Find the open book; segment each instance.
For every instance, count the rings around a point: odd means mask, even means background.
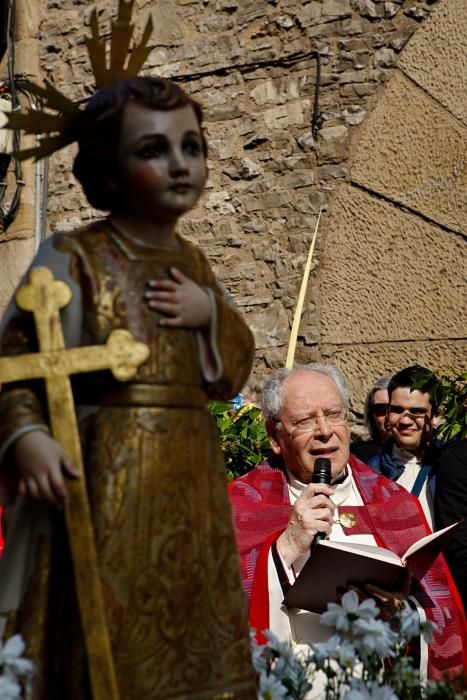
[[[290,590],[285,594],[284,603],[288,608],[300,608],[318,613],[324,612],[328,602],[335,600],[337,589],[345,589],[349,583],[358,584],[372,583],[388,591],[397,590],[397,585],[406,569],[418,580],[422,579],[433,561],[444,548],[451,537],[454,529],[461,524],[462,520],[422,538],[410,546],[402,557],[384,548],[373,546],[325,540],[319,541],[311,550],[310,556]]]

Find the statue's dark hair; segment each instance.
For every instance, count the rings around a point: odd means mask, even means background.
[[[110,84],[98,90],[88,102],[83,112],[78,141],[79,149],[73,165],[73,173],[80,183],[89,202],[95,209],[112,210],[118,194],[109,187],[109,181],[115,178],[118,171],[117,164],[117,150],[124,108],[129,101],[153,109],[170,111],[191,105],[201,129],[204,154],[208,152],[202,128],[202,110],[199,104],[185,93],[180,87],[168,79],[157,77],[135,77]]]

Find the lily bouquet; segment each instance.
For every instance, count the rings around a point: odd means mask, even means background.
[[[373,598],[360,602],[355,591],[348,591],[342,597],[341,604],[328,603],[328,610],[321,615],[321,623],[331,628],[330,637],[327,642],[293,646],[279,641],[269,630],[265,634],[269,643],[259,646],[252,637],[253,661],[258,677],[258,700],[304,700],[308,698],[323,700],[410,700],[420,698],[436,697],[436,684],[426,684],[420,690],[420,677],[413,660],[407,652],[411,640],[422,635],[427,643],[431,642],[433,633],[437,631],[436,625],[429,621],[420,624],[419,615],[406,604],[401,610],[396,611],[391,621],[386,622],[378,618],[380,612]],[[457,698],[453,688],[449,697]]]
[[[0,642],[0,696],[1,700],[15,700],[21,698],[29,692],[34,669],[32,662],[22,657],[25,647],[25,643],[20,635],[14,635],[5,641],[4,643]]]

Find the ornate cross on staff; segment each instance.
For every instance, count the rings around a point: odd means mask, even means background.
[[[70,499],[65,509],[65,514],[74,569],[78,601],[88,660],[92,691],[94,700],[118,700],[118,691],[103,604],[98,564],[87,496],[79,435],[70,380],[71,374],[110,369],[117,380],[125,381],[135,376],[137,369],[149,356],[149,348],[144,344],[136,341],[127,330],[114,330],[105,345],[65,349],[59,311],[71,301],[71,289],[63,282],[55,280],[49,268],[39,267],[31,271],[28,283],[16,292],[16,303],[20,308],[33,313],[35,321],[40,353],[0,358],[0,383],[40,378],[45,380],[52,434],[81,471],[81,476],[69,484]]]

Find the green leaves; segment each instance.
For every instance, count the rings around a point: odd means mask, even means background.
[[[214,417],[220,434],[220,439],[225,461],[228,482],[248,472],[264,460],[270,450],[270,447],[263,418],[260,409],[253,404],[248,404],[237,410],[233,409],[230,403],[214,401],[209,404],[209,410]]]
[[[467,438],[467,372],[456,375],[443,371],[437,373],[438,381],[433,390],[433,398],[440,420],[434,430],[433,436],[446,442],[456,438]],[[435,373],[427,372],[427,374],[412,385],[411,390],[417,389],[421,391],[428,390],[436,377]]]

